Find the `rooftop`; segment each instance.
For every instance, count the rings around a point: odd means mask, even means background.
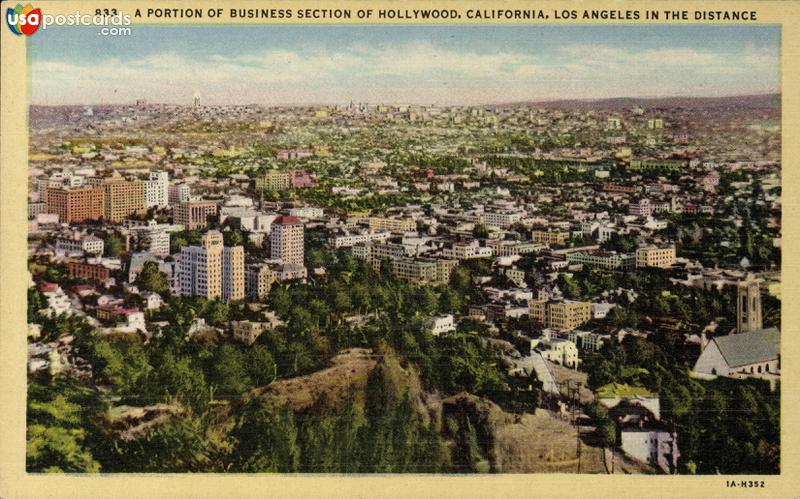
[[[730,367],[737,367],[776,359],[780,353],[780,331],[775,327],[751,332],[734,334],[718,337],[711,340],[716,343],[721,353]]]
[[[272,224],[283,225],[302,225],[302,222],[296,217],[289,215],[282,215],[273,220]]]

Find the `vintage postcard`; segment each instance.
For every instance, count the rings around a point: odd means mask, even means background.
[[[798,3],[761,2],[509,2],[285,2],[2,2],[2,149],[0,175],[0,321],[3,425],[1,497],[495,496],[800,497],[797,480],[797,310],[797,173],[791,172],[798,150]]]

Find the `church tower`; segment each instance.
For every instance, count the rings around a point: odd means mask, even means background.
[[[759,284],[761,281],[748,276],[745,280],[737,283],[737,324],[736,329],[737,333],[747,332],[759,330],[763,328],[760,288]]]

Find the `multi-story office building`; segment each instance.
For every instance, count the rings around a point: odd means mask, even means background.
[[[111,276],[111,270],[101,265],[88,263],[77,261],[69,261],[67,265],[69,276],[73,278],[84,278],[97,280],[101,281],[107,279]]]
[[[173,220],[175,224],[183,225],[185,230],[204,229],[208,227],[208,217],[217,215],[218,203],[211,201],[188,201],[176,204],[174,207],[173,214]]]
[[[544,301],[532,300],[530,304],[530,315],[533,320],[549,328],[564,329],[573,329],[587,322],[591,319],[591,303],[587,302],[571,301],[567,300],[546,302]]]
[[[28,219],[35,219],[39,214],[46,213],[46,204],[43,202],[37,202],[33,203],[28,203]]]
[[[448,283],[453,270],[458,264],[456,260],[417,258],[400,257],[391,260],[393,274],[402,279],[417,284],[423,284],[442,285]]]
[[[503,210],[505,211],[486,211],[484,214],[484,220],[487,225],[498,227],[508,227],[520,221],[523,215],[521,212]]]
[[[149,173],[149,180],[145,181],[145,203],[147,208],[154,207],[167,207],[169,204],[169,186],[168,173],[161,171],[154,171]]]
[[[335,249],[355,246],[358,244],[364,244],[374,242],[386,242],[391,236],[391,232],[371,232],[338,235],[334,236],[329,239],[329,244]]]
[[[60,222],[69,223],[81,222],[87,220],[97,220],[104,216],[105,196],[105,190],[98,188],[65,189],[59,188],[47,188],[45,198],[46,212],[58,214]]]
[[[234,246],[232,247],[223,247],[222,260],[222,300],[228,302],[242,300],[245,296],[244,254],[244,246]]]
[[[242,246],[224,247],[222,234],[217,231],[210,231],[202,237],[200,246],[186,246],[182,248],[178,260],[178,293],[183,296],[199,296],[209,299],[215,299],[219,298],[227,302],[244,298],[244,250]]]
[[[569,264],[582,264],[591,267],[600,268],[608,270],[625,270],[633,268],[635,261],[634,255],[614,252],[587,252],[579,251],[567,254],[566,259]]]
[[[654,208],[650,200],[646,198],[642,198],[637,202],[630,204],[628,208],[629,214],[644,217],[648,217],[652,215]]]
[[[493,254],[492,248],[488,247],[481,247],[476,239],[469,241],[459,241],[455,242],[449,247],[443,248],[441,253],[443,257],[458,260],[477,258],[484,258],[491,257]]]
[[[252,264],[247,266],[246,273],[245,291],[248,298],[253,299],[261,300],[265,299],[268,295],[272,284],[276,279],[275,275],[268,265],[264,264]]]
[[[288,171],[269,170],[263,176],[255,178],[255,187],[256,191],[261,191],[265,190],[272,191],[277,191],[290,189],[292,176]]]
[[[545,245],[538,243],[519,241],[499,240],[489,240],[484,244],[492,250],[491,256],[499,257],[512,256],[539,252],[547,248]]]
[[[637,268],[642,267],[649,267],[668,268],[675,264],[676,260],[676,249],[674,244],[660,246],[658,245],[652,245],[642,246],[637,249],[635,255],[635,263]]]
[[[68,237],[59,237],[56,241],[55,250],[57,254],[70,255],[79,255],[88,254],[99,255],[103,253],[104,249],[104,240],[90,234],[88,235],[75,235]]]
[[[293,208],[289,210],[289,215],[294,216],[300,218],[305,218],[310,219],[321,218],[324,216],[324,212],[323,208],[315,207],[300,207],[298,208]]]
[[[631,170],[666,170],[673,171],[681,169],[686,166],[687,162],[682,160],[661,160],[655,159],[651,160],[635,159],[631,159],[629,164]]]
[[[387,231],[392,232],[413,232],[417,230],[417,224],[415,220],[408,218],[403,219],[383,217],[370,217],[368,221],[370,229],[375,232]]]
[[[277,218],[273,221],[270,236],[270,254],[272,259],[280,260],[285,265],[298,265],[302,266],[304,263],[304,227],[302,222],[296,217],[284,215]]]
[[[182,184],[168,185],[168,204],[176,204],[186,202],[190,200],[191,192],[189,185],[181,183]]]
[[[560,231],[554,230],[550,231],[534,230],[531,238],[533,242],[547,244],[565,244],[570,238],[570,231]]]
[[[146,231],[142,234],[142,239],[145,246],[145,250],[149,253],[155,256],[165,257],[170,254],[170,234],[164,230],[152,230]]]
[[[106,178],[94,178],[90,179],[90,183],[93,187],[102,188],[105,193],[105,199],[104,216],[106,220],[115,222],[120,221],[129,216],[146,212],[145,199],[145,186],[144,182],[138,180],[128,181],[120,177],[110,177]]]

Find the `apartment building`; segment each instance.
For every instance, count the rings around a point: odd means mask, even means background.
[[[276,280],[276,276],[267,264],[252,264],[247,266],[246,271],[245,291],[248,298],[256,300],[261,300],[266,299],[269,293],[272,283]]]
[[[92,279],[100,281],[107,279],[111,276],[111,270],[101,265],[75,261],[69,261],[67,265],[69,276],[72,278],[81,278]]]
[[[568,264],[582,264],[591,267],[609,270],[625,270],[633,268],[635,261],[634,255],[611,252],[580,252],[569,253],[566,257]]]
[[[570,330],[580,326],[591,320],[591,303],[585,302],[567,300],[546,302],[533,299],[530,303],[530,315],[533,320],[549,328],[562,329]]]
[[[676,263],[676,248],[674,244],[668,245],[648,245],[639,247],[635,253],[635,264],[637,268],[646,267],[668,268]]]
[[[167,207],[169,204],[169,184],[168,173],[163,171],[154,171],[149,173],[149,179],[145,183],[145,204],[147,208],[154,207]]]
[[[242,246],[230,247],[224,247],[222,234],[217,231],[210,231],[202,237],[200,246],[184,246],[178,258],[178,291],[181,296],[199,296],[209,299],[221,299],[226,302],[244,298],[244,250]]]
[[[532,241],[536,243],[564,245],[570,238],[570,232],[566,231],[550,230],[552,231],[534,230],[531,235]]]
[[[287,171],[269,170],[263,176],[255,178],[255,191],[261,191],[265,190],[272,191],[277,191],[289,189],[291,185],[292,175]]]
[[[297,218],[292,216],[284,215],[275,219],[272,224],[270,236],[270,254],[272,259],[280,260],[285,265],[304,265],[304,224]]]
[[[173,212],[173,220],[175,224],[183,225],[186,230],[203,229],[208,228],[208,217],[217,215],[218,207],[218,203],[211,201],[188,201],[175,205]]]
[[[389,231],[390,232],[415,232],[417,229],[417,224],[415,220],[408,218],[370,217],[368,221],[370,229],[375,232]]]
[[[129,181],[121,177],[116,176],[106,178],[92,178],[89,182],[94,187],[103,189],[105,194],[104,215],[106,220],[114,222],[120,221],[131,215],[146,213],[145,194],[145,183],[139,180]]]
[[[48,187],[45,192],[45,212],[58,214],[59,220],[64,223],[74,223],[103,218],[105,211],[105,190],[98,188],[90,188],[68,189]]]

